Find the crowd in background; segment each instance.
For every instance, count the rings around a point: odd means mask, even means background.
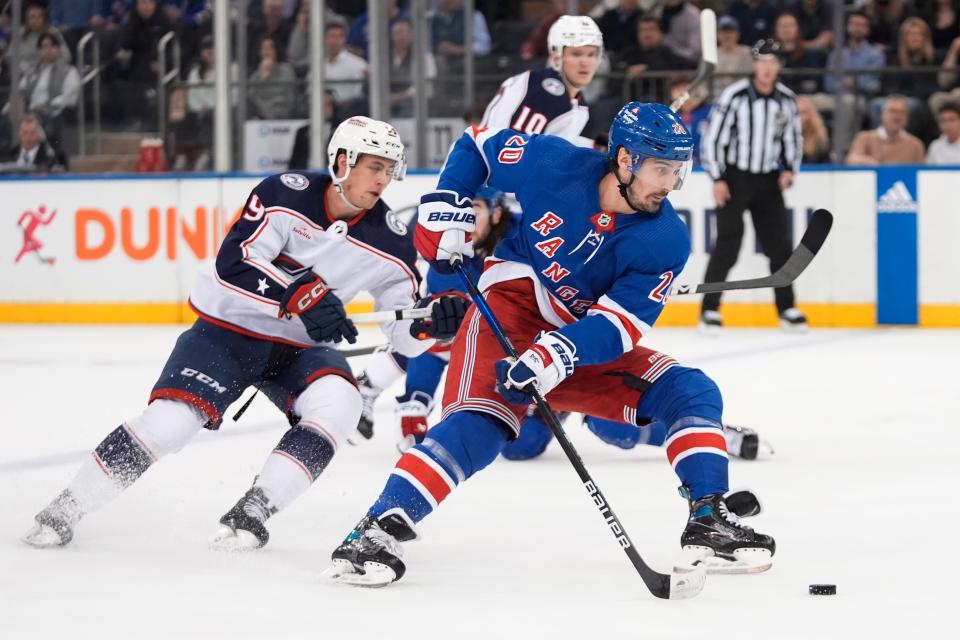
[[[585,91],[593,114],[585,136],[602,132],[619,106],[627,99],[666,101],[682,92],[700,58],[699,10],[710,6],[718,13],[719,59],[715,81],[683,106],[684,117],[696,132],[707,119],[711,101],[735,78],[751,73],[750,47],[761,38],[775,38],[782,46],[783,82],[798,94],[803,123],[805,161],[865,164],[923,161],[960,164],[960,96],[958,4],[956,0],[852,0],[845,6],[843,47],[834,47],[833,3],[822,0],[600,0],[580,3],[596,20],[604,35],[605,52],[596,81]],[[101,114],[107,129],[157,134],[158,104],[163,100],[169,132],[166,151],[173,168],[202,170],[210,167],[214,104],[211,0],[25,0],[19,54],[19,105],[6,104],[0,123],[0,141],[9,166],[53,170],[67,166],[65,154],[76,152],[76,124],[81,78],[76,65],[78,44],[86,33],[95,32],[100,53],[102,92]],[[246,79],[244,106],[247,119],[276,120],[308,116],[309,4],[306,0],[248,0],[246,10],[246,57],[231,66],[232,79]],[[476,100],[485,102],[507,76],[544,64],[548,27],[569,8],[565,0],[476,1],[472,24]],[[329,0],[323,38],[328,117],[335,122],[346,115],[368,113],[368,19],[365,0]],[[427,20],[429,31],[425,72],[430,116],[457,116],[477,107],[464,103],[463,77],[467,22],[462,0],[431,0]],[[411,116],[413,100],[413,21],[404,0],[385,0],[389,14],[390,116]],[[157,74],[175,61],[158,59],[158,41],[171,30],[179,44],[182,81],[158,92]],[[10,3],[0,13],[0,87],[9,96],[11,77],[7,50],[11,37]],[[848,126],[838,130],[833,119],[840,108],[850,115]]]

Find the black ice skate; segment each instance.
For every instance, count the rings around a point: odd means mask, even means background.
[[[264,525],[265,520],[277,512],[276,507],[271,507],[261,488],[253,487],[219,520],[221,526],[209,542],[212,549],[223,551],[251,551],[262,547],[269,541],[269,533]]]
[[[333,552],[331,566],[323,572],[325,576],[347,584],[368,587],[382,587],[400,579],[405,574],[405,565],[402,560],[402,549],[399,543],[416,539],[417,535],[411,522],[401,512],[393,512],[382,515],[379,519],[371,516],[364,517]]]
[[[22,538],[23,542],[35,547],[42,548],[58,547],[66,545],[73,539],[73,527],[79,520],[82,515],[78,506],[70,491],[65,490],[44,509],[35,516],[35,524]]]
[[[727,454],[746,460],[756,460],[762,450],[767,456],[775,453],[772,447],[766,440],[762,440],[755,430],[745,427],[724,424],[723,429],[727,445]]]
[[[682,555],[674,569],[679,572],[689,571],[692,565],[703,565],[710,574],[756,573],[768,570],[771,566],[775,548],[775,540],[770,536],[758,533],[751,528],[743,525],[737,513],[747,516],[759,513],[761,508],[752,493],[744,491],[728,496],[713,494],[690,502],[690,516],[681,538]],[[751,504],[738,497],[745,494],[752,499]],[[686,493],[683,487],[680,493]]]
[[[795,307],[791,307],[783,311],[779,316],[781,329],[787,332],[796,333],[802,333],[808,330],[807,319],[804,313]]]
[[[358,424],[357,430],[365,439],[371,439],[374,431],[374,405],[382,390],[372,385],[365,372],[357,377],[358,388],[360,392],[362,401],[361,414]]]

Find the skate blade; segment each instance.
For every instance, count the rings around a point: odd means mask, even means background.
[[[330,567],[323,572],[323,576],[334,580],[339,583],[353,586],[369,588],[383,588],[396,580],[396,574],[393,569],[383,564],[369,561],[364,563],[363,572],[359,572],[353,564],[345,560],[334,560]]]
[[[674,567],[675,572],[681,574],[692,571],[698,568],[703,568],[708,575],[730,575],[762,573],[772,568],[772,557],[768,549],[756,548],[746,548],[735,550],[733,559],[714,555],[713,550],[706,547],[692,546],[685,546],[682,555]]]
[[[798,325],[789,323],[790,322],[782,321],[780,323],[781,332],[789,334],[806,334],[808,331],[808,326],[806,323]]]
[[[44,524],[36,523],[28,532],[21,537],[21,541],[35,548],[55,548],[64,546],[65,544],[59,534],[51,527]]]
[[[237,553],[247,552],[257,550],[262,546],[256,536],[249,532],[244,530],[234,530],[223,525],[209,541],[209,545],[210,549],[220,552]]]
[[[707,572],[703,567],[696,566],[694,567],[688,567],[686,571],[672,573],[670,581],[670,600],[686,599],[694,597],[702,591],[706,580]]]

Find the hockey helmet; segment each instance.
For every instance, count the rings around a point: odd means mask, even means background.
[[[614,119],[609,132],[609,144],[608,157],[612,165],[616,165],[619,148],[624,148],[631,157],[630,170],[635,176],[644,166],[644,159],[651,158],[680,163],[671,175],[676,182],[669,188],[678,190],[689,173],[693,154],[693,138],[678,115],[665,105],[657,103],[631,102],[622,107]]]
[[[333,133],[327,149],[328,162],[331,174],[335,173],[337,153],[342,150],[346,153],[347,173],[338,180],[345,179],[351,168],[355,166],[360,155],[365,154],[377,156],[395,162],[392,179],[400,180],[404,179],[406,168],[404,146],[395,128],[388,123],[363,116],[353,116],[342,122]]]
[[[563,47],[594,46],[598,47],[598,58],[603,55],[603,39],[601,31],[592,18],[586,16],[570,15],[563,15],[557,19],[549,29],[547,41],[549,54],[549,65],[557,71],[561,71]]]

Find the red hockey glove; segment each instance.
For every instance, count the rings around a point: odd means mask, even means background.
[[[356,342],[357,330],[346,314],[343,304],[337,297],[316,274],[306,273],[289,285],[279,303],[279,317],[297,315],[306,327],[309,336],[314,340],[320,342],[339,342],[345,338],[351,344]]]

